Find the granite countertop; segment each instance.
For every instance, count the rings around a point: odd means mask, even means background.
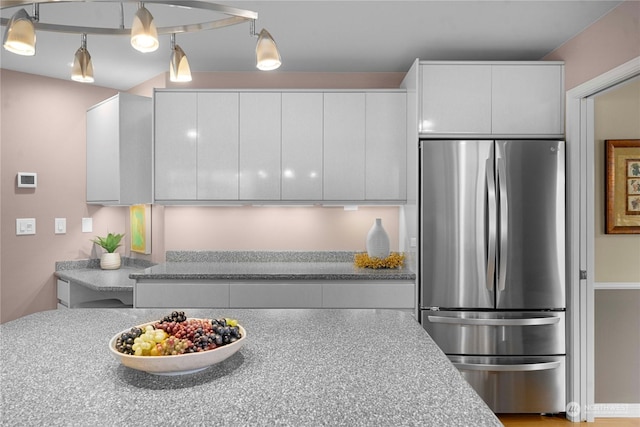
[[[113,335],[134,325],[162,318],[168,310],[116,309],[83,309],[40,312],[0,325],[0,335],[4,343],[13,343],[1,346],[2,425],[153,425],[290,426],[501,426],[500,422],[409,313],[390,310],[270,310],[187,310],[188,317],[236,317],[247,330],[247,342],[239,352],[223,362],[198,373],[178,376],[156,376],[124,367],[108,352],[107,343]],[[32,348],[33,337],[46,337],[46,345]]]
[[[396,269],[380,269],[358,268],[353,265],[353,252],[265,252],[255,251],[248,252],[181,251],[170,252],[167,253],[167,262],[131,273],[129,277],[135,280],[415,280],[415,274],[405,267]]]
[[[132,291],[136,280],[130,279],[130,274],[139,271],[153,264],[147,262],[123,258],[123,264],[121,268],[116,270],[101,270],[99,264],[99,260],[95,259],[57,262],[56,267],[55,276],[61,279],[73,282],[93,290],[106,292],[117,291]]]

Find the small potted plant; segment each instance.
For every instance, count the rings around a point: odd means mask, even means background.
[[[119,269],[121,265],[121,258],[119,253],[115,252],[117,248],[121,246],[121,240],[124,236],[124,234],[118,234],[108,233],[107,237],[97,237],[91,241],[102,247],[106,252],[101,255],[100,261],[100,265],[102,269],[112,270]]]

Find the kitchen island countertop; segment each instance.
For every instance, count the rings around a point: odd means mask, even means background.
[[[417,425],[430,426],[501,426],[499,421],[410,314],[391,310],[187,310],[188,317],[235,317],[247,330],[247,342],[239,352],[223,362],[198,373],[176,376],[156,376],[124,367],[108,352],[108,341],[113,335],[132,326],[161,318],[168,314],[166,309],[83,309],[40,312],[0,325],[1,347],[2,425],[204,425],[243,426],[265,425],[302,426],[306,425],[383,426]]]

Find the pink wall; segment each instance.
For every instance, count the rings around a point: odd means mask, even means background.
[[[56,261],[89,258],[94,247],[89,239],[108,230],[124,231],[123,208],[103,208],[85,205],[85,116],[87,108],[113,95],[114,90],[0,69],[1,104],[1,189],[2,209],[0,219],[2,252],[0,282],[0,321],[4,322],[34,312],[55,308],[54,266]],[[17,189],[16,176],[18,171],[38,173],[38,187],[34,189]],[[36,235],[16,236],[15,219],[36,218]],[[54,221],[56,217],[67,218],[67,234],[54,235]],[[81,217],[94,217],[94,234],[81,233]]]
[[[579,34],[543,58],[543,60],[565,60],[565,89],[569,90],[606,72],[632,59],[640,56],[640,1],[634,0],[627,0]]]

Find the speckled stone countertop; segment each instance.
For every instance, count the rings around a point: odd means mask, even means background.
[[[153,265],[152,263],[140,260],[132,260],[127,258],[123,258],[123,264],[121,268],[116,270],[101,270],[99,264],[99,259],[94,259],[57,262],[55,276],[64,280],[71,281],[97,291],[109,292],[114,291],[129,291],[133,292],[134,280],[130,278],[130,274]]]
[[[167,262],[139,271],[131,273],[129,277],[135,280],[414,280],[416,275],[407,268],[391,269],[378,269],[356,268],[353,263],[354,252],[302,252],[220,251],[170,251],[166,253]]]
[[[501,426],[499,421],[410,314],[391,310],[228,310],[187,310],[188,317],[235,317],[247,330],[247,342],[239,352],[223,362],[198,373],[179,376],[156,376],[124,367],[108,352],[107,343],[112,336],[134,325],[162,318],[168,310],[116,309],[83,309],[40,312],[0,325],[1,348],[2,426],[79,426],[151,425],[174,426],[191,425],[250,426]],[[46,345],[33,347],[33,337],[46,337]]]

